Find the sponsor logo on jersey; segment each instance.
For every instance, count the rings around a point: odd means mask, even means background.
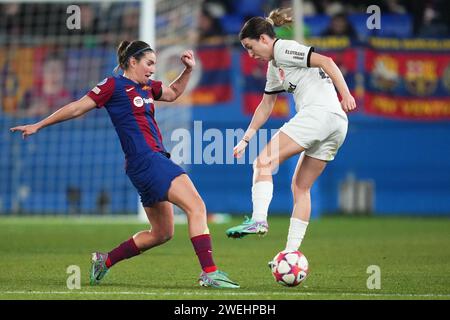
[[[153,103],[154,100],[151,98],[144,98],[143,101],[144,99],[144,103],[149,104]]]
[[[139,96],[136,96],[133,100],[133,104],[137,107],[141,107],[145,104],[149,104],[153,103],[154,100],[151,98],[143,98]]]
[[[144,104],[144,102],[142,98],[143,97],[137,96],[133,99],[133,104],[137,107],[142,107]]]
[[[97,86],[93,88],[92,91],[93,92],[98,95],[101,91],[101,89]]]
[[[305,54],[306,53],[302,52],[291,50],[286,49],[284,54],[293,55],[293,59],[303,60],[305,56]]]
[[[304,60],[304,57],[296,56],[291,57],[294,59],[296,59],[302,61]]]

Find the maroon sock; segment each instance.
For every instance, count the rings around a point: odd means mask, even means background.
[[[191,239],[195,251],[197,255],[203,271],[207,272],[213,272],[217,270],[217,268],[213,260],[212,255],[212,251],[211,238],[209,234],[202,234],[204,235],[199,235],[192,238]]]
[[[109,252],[108,251],[108,256],[107,260],[105,264],[109,268],[118,262],[125,259],[128,259],[137,255],[140,254],[140,250],[136,245],[133,238],[130,238],[130,239],[124,242]]]

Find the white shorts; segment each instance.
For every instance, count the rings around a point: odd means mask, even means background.
[[[305,154],[311,157],[322,160],[327,161],[333,160],[339,148],[345,140],[348,124],[347,117],[326,111],[320,108],[313,107],[309,107],[300,110],[297,114],[281,127],[280,131],[286,134],[298,144],[305,149]]]

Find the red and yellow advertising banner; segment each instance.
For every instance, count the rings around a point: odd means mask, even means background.
[[[366,113],[392,118],[418,120],[450,120],[450,40],[437,40],[415,39],[408,40],[390,39],[371,39],[370,44],[365,53],[365,91],[364,108]]]
[[[347,37],[314,37],[307,40],[306,45],[314,47],[316,52],[331,57],[340,68],[352,93],[357,94],[363,90],[357,90],[356,77],[358,63],[358,57],[356,48],[352,46],[351,40]],[[246,114],[253,114],[262,98],[266,81],[267,63],[253,59],[248,56],[247,52],[243,51],[241,55],[241,60],[242,72],[244,77],[243,90],[243,112]],[[273,117],[290,117],[290,110],[288,96],[287,94],[279,94],[272,113]]]

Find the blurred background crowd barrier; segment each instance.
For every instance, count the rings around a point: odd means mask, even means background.
[[[317,52],[332,57],[341,69],[358,104],[358,111],[350,115],[348,136],[335,161],[331,162],[312,190],[313,217],[335,212],[349,214],[450,215],[450,24],[444,1],[303,1],[305,43],[314,46]],[[116,134],[105,110],[96,110],[80,118],[48,128],[25,141],[9,132],[9,127],[36,121],[70,101],[81,97],[104,78],[111,75],[116,63],[115,49],[120,41],[137,39],[142,35],[143,2],[81,2],[81,29],[66,28],[68,2],[0,2],[0,214],[135,214],[138,210],[137,194],[124,172],[124,159]],[[179,55],[184,48],[195,48],[198,65],[188,92],[172,105],[157,104],[157,116],[169,152],[181,146],[174,132],[181,128],[190,133],[190,141],[182,141],[192,159],[185,154],[179,159],[190,160],[179,163],[186,168],[205,201],[209,211],[239,214],[251,211],[252,155],[246,155],[245,163],[227,163],[236,139],[218,144],[217,140],[227,136],[227,130],[246,129],[264,90],[266,65],[251,59],[240,45],[237,35],[244,21],[254,15],[267,16],[272,8],[291,5],[291,1],[238,1],[161,0],[155,2],[155,44],[158,60],[156,78],[168,83],[182,70]],[[275,191],[270,210],[275,214],[289,214],[292,206],[290,183],[297,158],[282,165],[274,177]],[[277,129],[295,113],[292,97],[280,94],[271,119],[264,128]],[[381,8],[381,29],[368,30],[366,7],[375,3]],[[280,38],[293,38],[293,28],[289,26],[275,30]],[[262,148],[268,138],[258,140],[258,148]],[[199,150],[214,159],[211,164]]]

